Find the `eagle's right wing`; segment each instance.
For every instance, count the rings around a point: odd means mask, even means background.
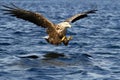
[[[53,28],[54,30],[54,24],[47,19],[39,13],[34,12],[25,10],[17,7],[13,4],[12,3],[12,7],[4,5],[2,6],[5,8],[0,10],[4,11],[4,14],[8,14],[12,16],[14,16],[21,19],[31,22],[39,26],[46,28]]]

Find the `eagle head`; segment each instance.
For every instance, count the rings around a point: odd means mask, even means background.
[[[67,22],[62,22],[58,24],[60,26],[66,28],[71,28],[71,25]]]

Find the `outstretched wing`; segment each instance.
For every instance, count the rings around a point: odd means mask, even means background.
[[[14,16],[18,18],[20,18],[24,20],[26,20],[35,24],[42,27],[47,28],[53,28],[54,26],[54,24],[47,19],[39,13],[34,12],[25,10],[17,7],[13,4],[10,6],[12,7],[4,5],[2,6],[5,8],[0,10],[4,11],[4,14],[8,14],[12,16]]]
[[[92,13],[96,13],[94,12],[98,10],[91,10],[89,11],[78,14],[75,15],[65,20],[65,22],[73,23],[74,22],[80,19],[84,18],[88,16],[88,14]]]

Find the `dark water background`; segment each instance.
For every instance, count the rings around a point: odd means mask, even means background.
[[[89,17],[83,19],[76,22],[76,23],[72,24],[73,27],[70,29],[68,29],[68,35],[72,35],[73,36],[73,40],[71,40],[69,45],[67,46],[61,45],[57,47],[49,44],[45,41],[42,37],[46,35],[46,34],[43,28],[40,28],[33,24],[23,20],[4,15],[3,15],[1,11],[0,12],[0,80],[120,80],[120,0],[58,0],[8,0],[1,0],[0,3],[0,9],[2,4],[7,4],[7,5],[12,2],[13,3],[21,8],[34,11],[39,12],[55,23],[58,23],[71,16],[77,13],[85,11],[92,9],[98,9],[97,13],[95,14],[89,15]],[[45,54],[49,54],[50,53],[63,54],[65,55],[65,57],[54,59],[43,60]],[[40,57],[35,59],[25,58],[19,58],[19,56],[25,56],[28,55],[36,55]]]

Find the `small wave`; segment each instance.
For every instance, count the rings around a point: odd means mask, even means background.
[[[111,48],[116,49],[120,49],[120,46],[118,45],[113,44],[109,44],[105,46],[107,47],[105,48]]]
[[[11,45],[11,43],[0,43],[0,46],[3,46],[1,45],[6,46]]]

